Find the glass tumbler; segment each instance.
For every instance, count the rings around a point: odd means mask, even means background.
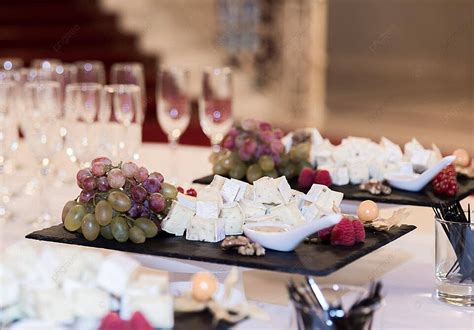
[[[440,300],[452,304],[460,306],[474,306],[474,223],[448,221],[435,218],[435,255],[436,296]]]

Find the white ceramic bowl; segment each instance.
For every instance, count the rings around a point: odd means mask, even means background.
[[[421,190],[442,170],[447,166],[453,162],[457,158],[454,156],[447,156],[442,159],[435,165],[421,174],[410,174],[410,175],[399,173],[388,173],[385,177],[389,185],[395,188],[399,189],[413,192],[417,192]]]
[[[315,220],[303,225],[292,227],[284,224],[280,224],[273,222],[259,222],[246,224],[243,229],[245,235],[251,240],[258,243],[264,247],[270,249],[285,252],[292,251],[308,236],[326,228],[336,225],[342,218],[341,214],[330,215],[324,216],[318,220]],[[284,228],[286,231],[276,232],[268,232],[256,230],[253,228],[261,226],[271,226]]]

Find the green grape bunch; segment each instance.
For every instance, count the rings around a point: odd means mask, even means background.
[[[89,241],[95,240],[100,236],[106,239],[114,239],[119,242],[125,242],[129,240],[137,244],[145,242],[146,238],[151,238],[156,236],[160,229],[160,224],[169,211],[172,200],[176,199],[178,191],[175,186],[164,181],[163,175],[157,172],[149,173],[145,167],[140,167],[132,162],[119,163],[115,167],[109,158],[99,157],[92,160],[91,167],[79,170],[76,176],[77,185],[83,190],[76,199],[68,201],[64,206],[62,213],[62,221],[66,231],[79,232]]]

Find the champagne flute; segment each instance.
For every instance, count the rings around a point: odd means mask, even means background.
[[[126,62],[122,63],[114,63],[111,68],[110,73],[110,84],[130,84],[139,86],[141,91],[142,107],[137,115],[136,124],[132,126],[134,130],[138,130],[137,134],[137,140],[135,145],[136,149],[133,152],[133,158],[137,161],[139,158],[138,149],[141,145],[142,133],[142,126],[145,118],[147,106],[146,91],[144,68],[142,64],[137,62]]]
[[[11,126],[11,119],[14,115],[17,109],[18,102],[20,98],[18,84],[12,81],[0,81],[0,222],[6,221],[10,218],[11,214],[7,208],[6,204],[9,202],[9,194],[5,180],[5,175],[4,171],[5,167],[5,162],[9,155],[10,148]]]
[[[179,139],[188,126],[190,121],[191,113],[189,102],[189,71],[184,69],[174,67],[160,71],[158,77],[159,83],[157,87],[157,117],[160,126],[167,135],[169,143],[173,150],[177,147]]]
[[[100,61],[78,61],[74,62],[77,68],[77,83],[86,83],[90,82],[102,84],[105,84],[105,73],[104,64]]]
[[[199,104],[199,114],[200,124],[203,131],[210,139],[214,153],[220,151],[220,143],[225,135],[231,127],[233,123],[232,110],[232,74],[230,68],[225,67],[223,68],[209,68],[205,70],[202,76],[202,92]]]
[[[156,93],[157,107],[157,116],[159,124],[162,129],[167,135],[170,148],[170,159],[176,158],[176,155],[179,139],[187,128],[190,122],[191,112],[189,101],[190,76],[188,70],[176,67],[161,70],[158,75],[158,84]],[[170,176],[170,181],[177,184],[178,178],[178,167],[172,165],[169,170]]]
[[[39,192],[40,200],[39,204],[42,210],[39,215],[33,222],[34,227],[45,227],[51,225],[52,218],[49,211],[46,189],[50,167],[51,158],[61,149],[62,141],[60,134],[60,124],[58,120],[61,116],[60,95],[60,83],[53,81],[35,81],[24,84],[24,106],[25,112],[22,117],[22,127],[24,130],[26,141],[36,159],[39,163],[40,167],[41,180]]]
[[[53,58],[36,58],[38,59],[33,59],[30,66],[34,69],[41,69],[51,71],[53,71],[56,66],[60,64],[61,64],[61,60]]]
[[[81,169],[90,165],[89,161],[94,157],[97,149],[97,139],[92,133],[92,124],[96,121],[98,113],[103,101],[103,86],[97,83],[75,83],[66,85],[65,98],[65,116],[66,128],[68,133],[67,138],[67,153],[72,161],[78,164]]]
[[[136,136],[131,137],[138,132],[130,129],[133,124],[137,124],[140,120],[142,108],[141,90],[139,86],[128,84],[116,84],[114,85],[108,85],[104,86],[105,99],[103,106],[108,110],[104,110],[104,114],[108,114],[120,124],[116,124],[111,127],[111,132],[113,136],[113,148],[112,157],[121,159],[134,157],[131,151],[136,149],[132,142],[137,140]]]

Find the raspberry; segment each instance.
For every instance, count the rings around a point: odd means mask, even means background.
[[[353,246],[355,243],[355,232],[351,220],[347,219],[348,218],[343,218],[339,223],[335,225],[331,233],[331,245]]]
[[[153,328],[148,321],[141,312],[134,312],[129,322],[130,328],[130,329],[135,330],[153,330]]]
[[[333,231],[334,226],[327,228],[322,230],[318,232],[318,236],[321,240],[322,241],[328,243],[330,242],[331,235],[332,229]]]
[[[432,181],[432,186],[435,193],[440,195],[444,195],[452,197],[457,193],[458,189],[458,185],[456,177],[456,171],[454,165],[449,165],[443,169],[440,173],[438,173]]]
[[[364,242],[365,238],[365,230],[363,224],[358,220],[353,220],[352,223],[355,235],[355,242]]]
[[[99,330],[125,330],[127,327],[127,322],[123,320],[119,317],[117,313],[111,312],[110,312],[102,319],[99,328]]]
[[[298,186],[301,188],[309,188],[313,184],[314,176],[314,172],[311,168],[307,167],[304,167],[301,171],[298,178]]]
[[[193,196],[193,197],[197,197],[197,193],[195,189],[191,188],[187,190],[186,191],[186,195]]]
[[[177,191],[184,194],[184,188],[180,186],[178,186],[177,189]]]
[[[326,186],[330,186],[332,185],[332,181],[330,175],[330,173],[326,170],[316,170],[315,172],[314,179],[314,183],[317,184],[321,184]]]

